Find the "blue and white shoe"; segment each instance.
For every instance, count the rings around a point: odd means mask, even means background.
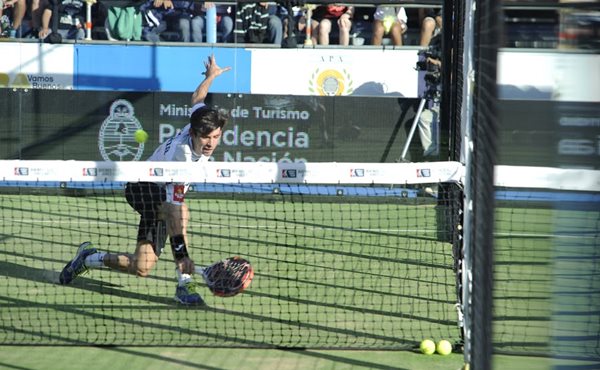
[[[174,299],[181,304],[188,305],[204,305],[204,302],[201,296],[196,290],[197,286],[195,282],[191,281],[186,283],[182,286],[177,286],[175,295]]]
[[[84,262],[86,257],[97,252],[90,242],[83,242],[78,248],[77,253],[74,259],[67,263],[60,274],[59,280],[61,284],[68,284],[72,282],[75,278],[84,273],[88,270]]]

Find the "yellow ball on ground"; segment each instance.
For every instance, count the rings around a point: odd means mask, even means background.
[[[452,351],[452,345],[449,341],[445,340],[440,340],[437,345],[437,352],[441,355],[447,355],[451,353]]]
[[[420,347],[420,351],[426,355],[430,355],[434,353],[436,349],[436,346],[434,342],[430,339],[426,339],[421,342]]]
[[[147,141],[148,137],[148,133],[144,130],[142,129],[138,129],[135,133],[134,135],[135,141],[139,143],[143,143]]]

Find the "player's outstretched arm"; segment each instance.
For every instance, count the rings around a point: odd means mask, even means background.
[[[196,89],[192,96],[192,105],[203,102],[208,94],[208,91],[214,79],[218,76],[227,71],[231,70],[231,67],[219,67],[215,60],[214,53],[204,63],[206,70],[203,74],[206,75],[204,79]]]

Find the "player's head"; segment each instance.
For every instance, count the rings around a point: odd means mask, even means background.
[[[191,126],[190,130],[190,134],[192,138],[194,148],[193,148],[196,153],[200,153],[206,156],[210,156],[219,144],[223,128],[227,122],[228,116],[221,111],[204,106],[193,112],[190,118],[190,122]]]

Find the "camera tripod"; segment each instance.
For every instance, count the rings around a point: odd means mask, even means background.
[[[396,162],[406,162],[406,156],[410,145],[414,136],[417,127],[426,104],[430,102],[434,103],[438,99],[437,94],[437,90],[429,88],[425,94],[421,99],[414,119],[410,130],[405,144],[400,157]]]
[[[398,162],[406,162],[406,155],[417,127],[421,115],[425,105],[429,99],[423,97],[421,100],[410,130],[404,147]]]

